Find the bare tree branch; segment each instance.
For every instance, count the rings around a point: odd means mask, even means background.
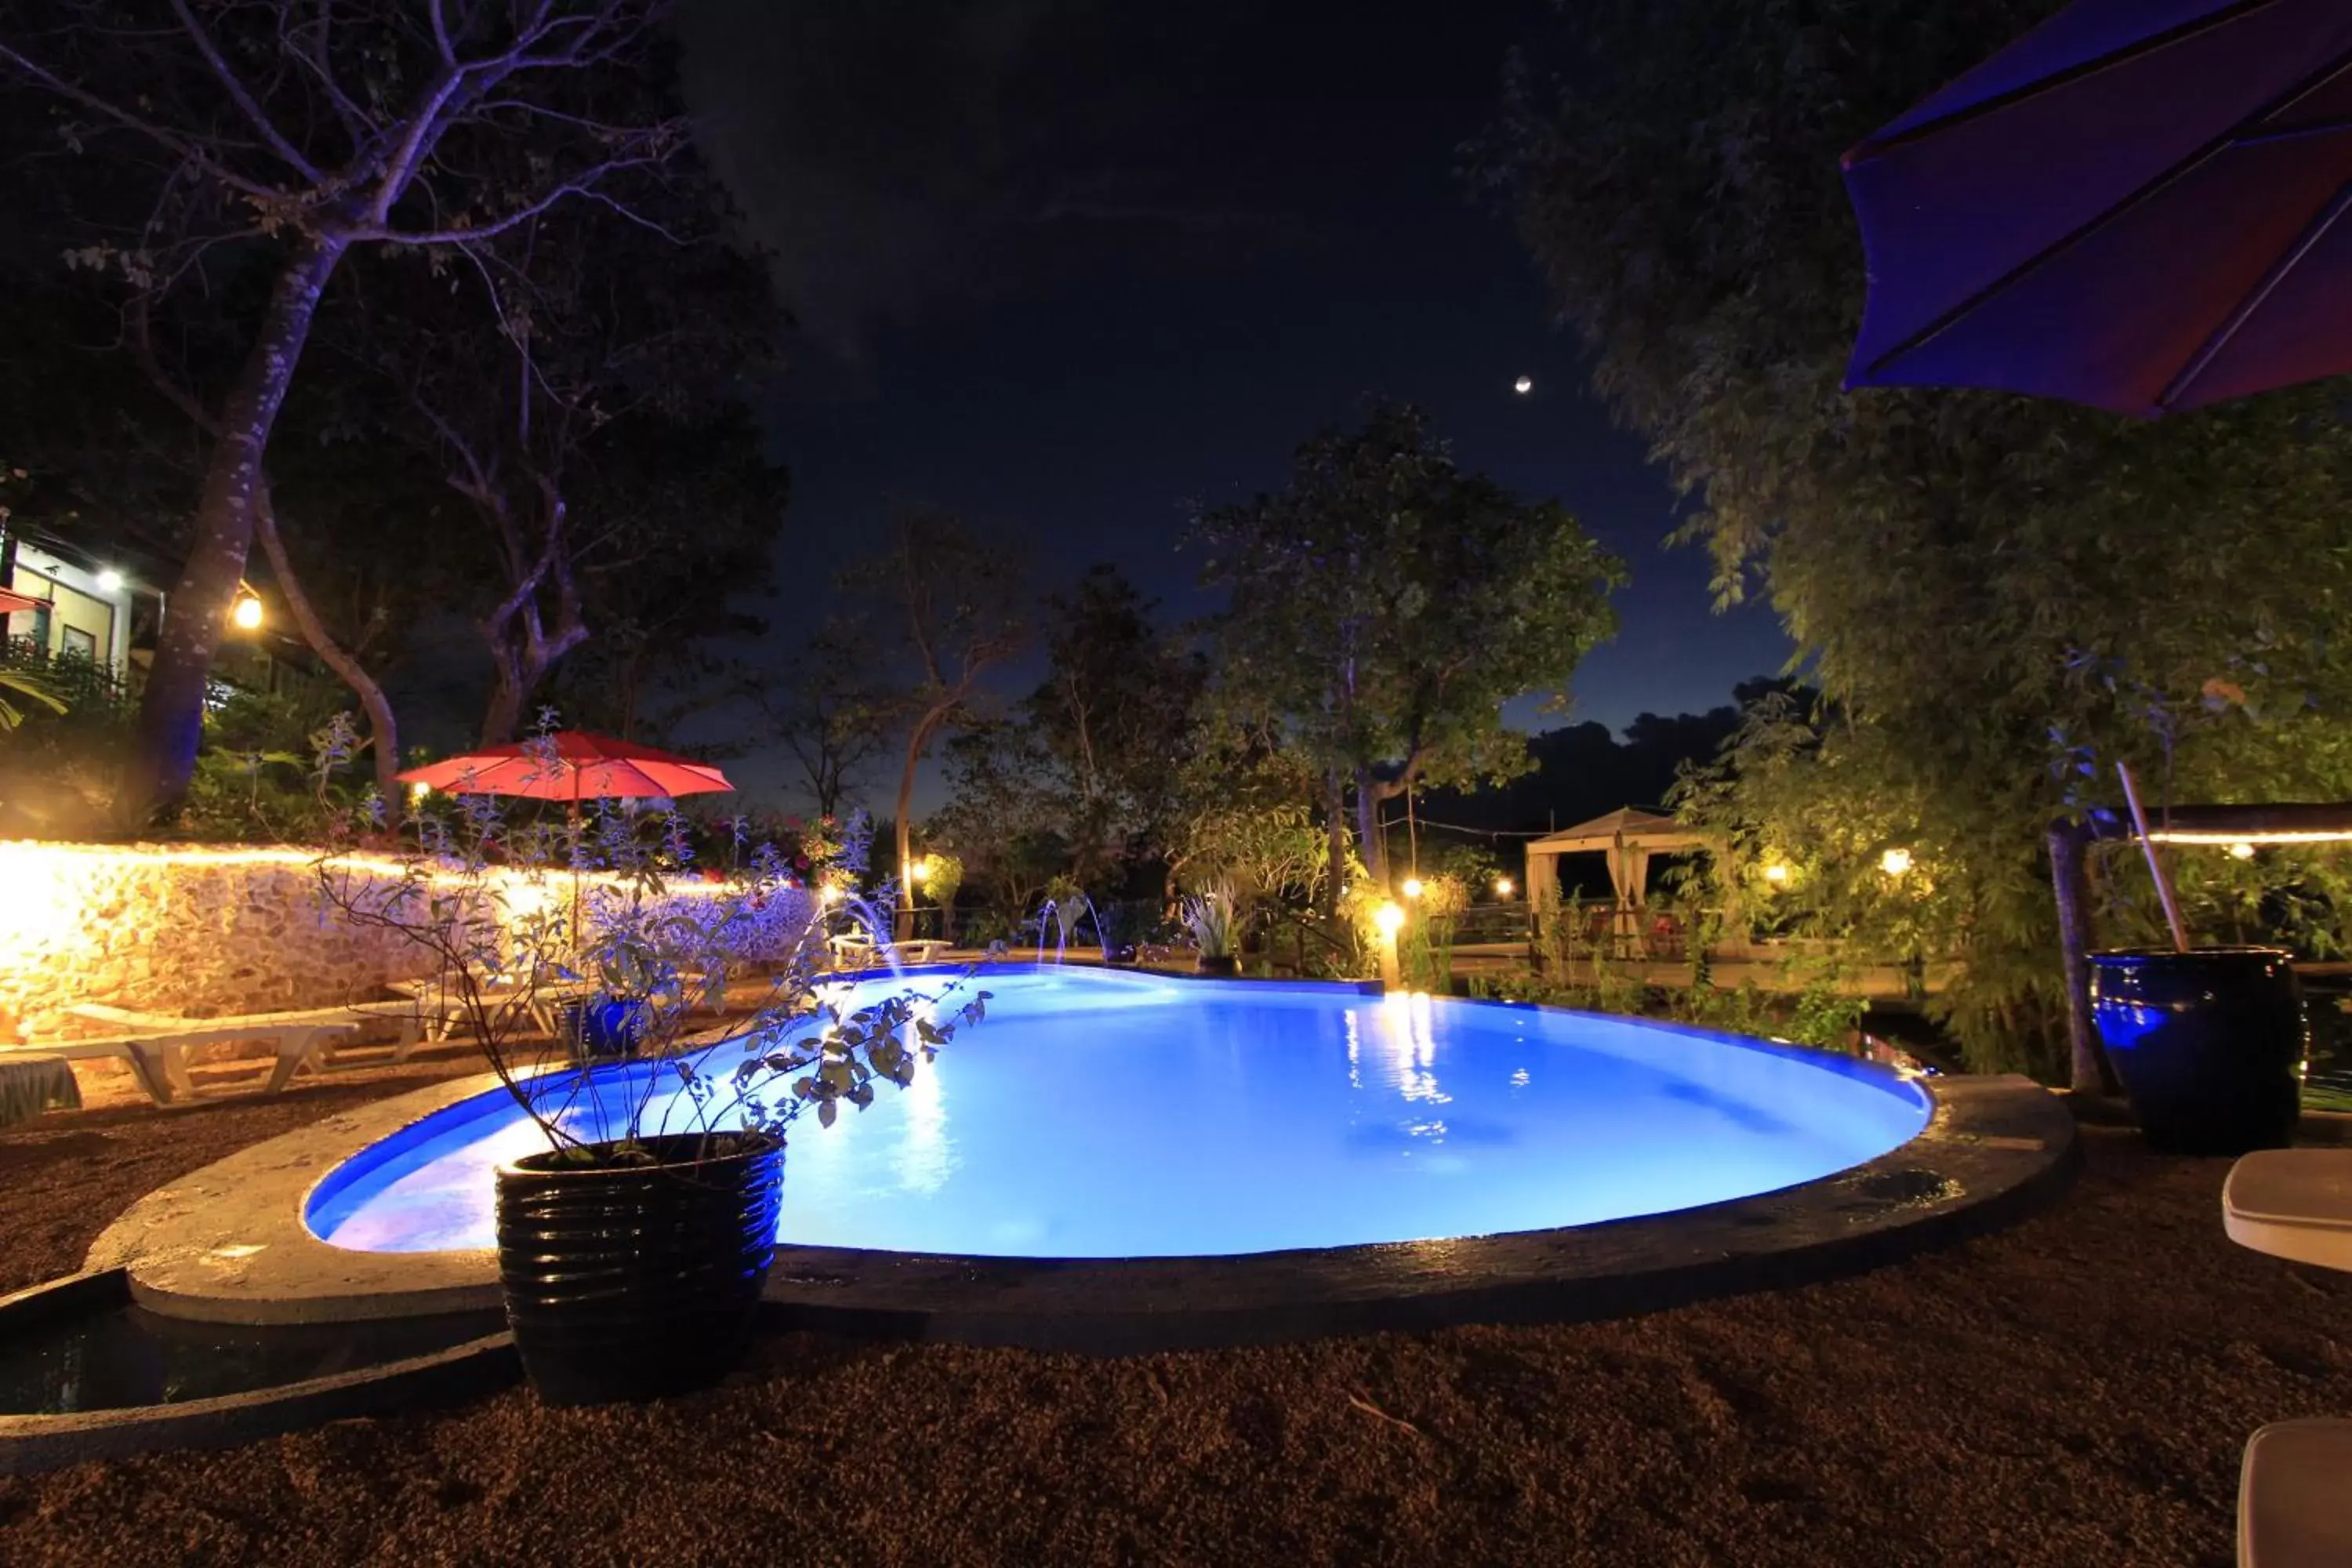
[[[254,98],[220,52],[208,31],[188,7],[185,0],[170,0],[182,26],[245,120],[254,128],[273,153],[314,185],[325,183],[321,173],[287,139]]]

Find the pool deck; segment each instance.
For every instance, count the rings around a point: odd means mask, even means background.
[[[785,1246],[778,1249],[765,1300],[783,1324],[856,1334],[1112,1354],[1290,1341],[1389,1329],[1598,1320],[1853,1272],[2011,1222],[2062,1193],[2076,1165],[2074,1121],[2058,1098],[2022,1077],[1931,1079],[1937,1110],[1920,1135],[1874,1161],[1813,1183],[1704,1207],[1581,1226],[1487,1237],[1212,1258],[1074,1259],[943,1257]],[[88,1267],[125,1268],[140,1303],[167,1315],[226,1322],[341,1321],[498,1306],[495,1252],[365,1253],[331,1247],[311,1236],[301,1219],[310,1188],[351,1154],[446,1106],[498,1087],[486,1073],[367,1105],[247,1149],[148,1194],[97,1238]]]

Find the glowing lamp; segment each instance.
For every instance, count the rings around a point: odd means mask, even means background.
[[[1515,889],[1513,880],[1507,877],[1498,877],[1494,883],[1494,889],[1497,897],[1505,899],[1511,897]]]
[[[1904,847],[1893,847],[1885,851],[1880,861],[1880,868],[1888,877],[1900,878],[1911,868],[1913,862],[1911,851]]]
[[[120,591],[124,586],[124,579],[121,572],[109,568],[101,570],[96,574],[95,582],[100,592],[110,594]]]
[[[1409,877],[1402,882],[1401,890],[1406,899],[1419,899],[1423,893],[1423,883],[1416,877]]]
[[[421,802],[431,793],[431,786],[427,784],[420,781],[410,784],[408,792],[411,802]]]
[[[2241,841],[2231,845],[2229,851],[2231,858],[2240,860],[2251,860],[2255,855],[2255,847],[2252,842]]]
[[[231,612],[231,619],[234,626],[242,630],[256,630],[263,624],[263,607],[258,596],[248,592],[236,598]]]
[[[1763,875],[1767,881],[1777,885],[1785,883],[1789,880],[1790,871],[1788,865],[1781,862],[1773,862],[1764,867]],[[1907,867],[1907,857],[1905,863]]]
[[[1531,377],[1522,374],[1514,381],[1514,390],[1517,395],[1525,395],[1531,392],[1533,384]]]
[[[828,883],[822,889],[821,899],[823,903],[829,906],[839,902],[844,895],[839,884]]]
[[[930,858],[927,856],[911,863],[909,872],[912,881],[919,885],[927,881],[930,873]]]
[[[1384,936],[1393,937],[1406,921],[1405,910],[1391,900],[1380,905],[1374,914],[1374,921]]]

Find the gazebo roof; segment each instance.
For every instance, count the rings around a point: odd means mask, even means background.
[[[1527,847],[1530,853],[1558,854],[1613,849],[1621,842],[1630,847],[1652,849],[1667,849],[1701,847],[1708,842],[1706,836],[1691,830],[1671,816],[1627,805],[1573,826],[1530,841]]]

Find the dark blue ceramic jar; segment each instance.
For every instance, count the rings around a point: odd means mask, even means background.
[[[2216,947],[2189,950],[2119,950],[2093,953],[2092,994],[2098,1032],[2150,1143],[2179,1152],[2231,1154],[2288,1144],[2298,1119],[2307,1030],[2299,986],[2284,951],[2256,947]]]

